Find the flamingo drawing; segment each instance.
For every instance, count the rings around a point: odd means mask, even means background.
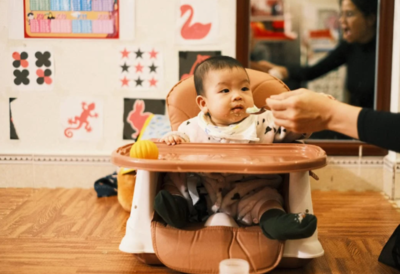
[[[195,23],[192,25],[190,25],[193,17],[194,11],[192,6],[190,5],[183,5],[180,7],[181,13],[181,17],[188,11],[190,11],[190,15],[188,19],[185,22],[181,29],[181,36],[185,39],[189,39],[196,40],[201,39],[208,35],[210,31],[212,23],[205,24],[199,23]]]
[[[182,75],[180,80],[186,79],[187,78],[191,76],[192,75],[193,75],[195,67],[203,61],[211,57],[212,56],[206,55],[202,55],[198,54],[197,57],[196,61],[193,64],[191,68],[190,72]]]

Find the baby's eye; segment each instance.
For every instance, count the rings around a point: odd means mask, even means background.
[[[224,89],[219,92],[223,93],[228,93],[229,91],[229,89]]]
[[[248,87],[244,87],[240,90],[244,91],[248,91],[250,89]]]

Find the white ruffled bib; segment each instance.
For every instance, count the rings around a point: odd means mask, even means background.
[[[257,136],[257,122],[258,120],[257,115],[251,115],[239,123],[221,127],[213,124],[212,123],[209,117],[202,112],[198,113],[198,124],[201,129],[205,131],[207,135],[211,136],[218,139],[223,139],[239,141],[259,141],[259,138]]]

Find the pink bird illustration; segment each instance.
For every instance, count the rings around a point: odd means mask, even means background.
[[[205,24],[199,23],[195,23],[192,25],[190,25],[193,17],[194,11],[192,6],[190,5],[183,5],[180,7],[181,13],[181,17],[188,11],[190,11],[190,15],[188,19],[185,22],[181,29],[181,36],[185,39],[201,39],[208,35],[210,31],[212,23]]]

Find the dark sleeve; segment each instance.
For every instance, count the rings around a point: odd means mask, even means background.
[[[362,141],[394,151],[400,152],[400,113],[395,113],[376,111],[369,109],[363,108],[359,115],[357,124],[359,139]]]
[[[312,80],[319,77],[336,68],[342,65],[346,62],[346,55],[349,50],[349,45],[345,42],[341,42],[338,46],[323,59],[316,64],[312,66],[308,67],[287,67],[289,74],[289,78],[300,81],[307,81]]]

